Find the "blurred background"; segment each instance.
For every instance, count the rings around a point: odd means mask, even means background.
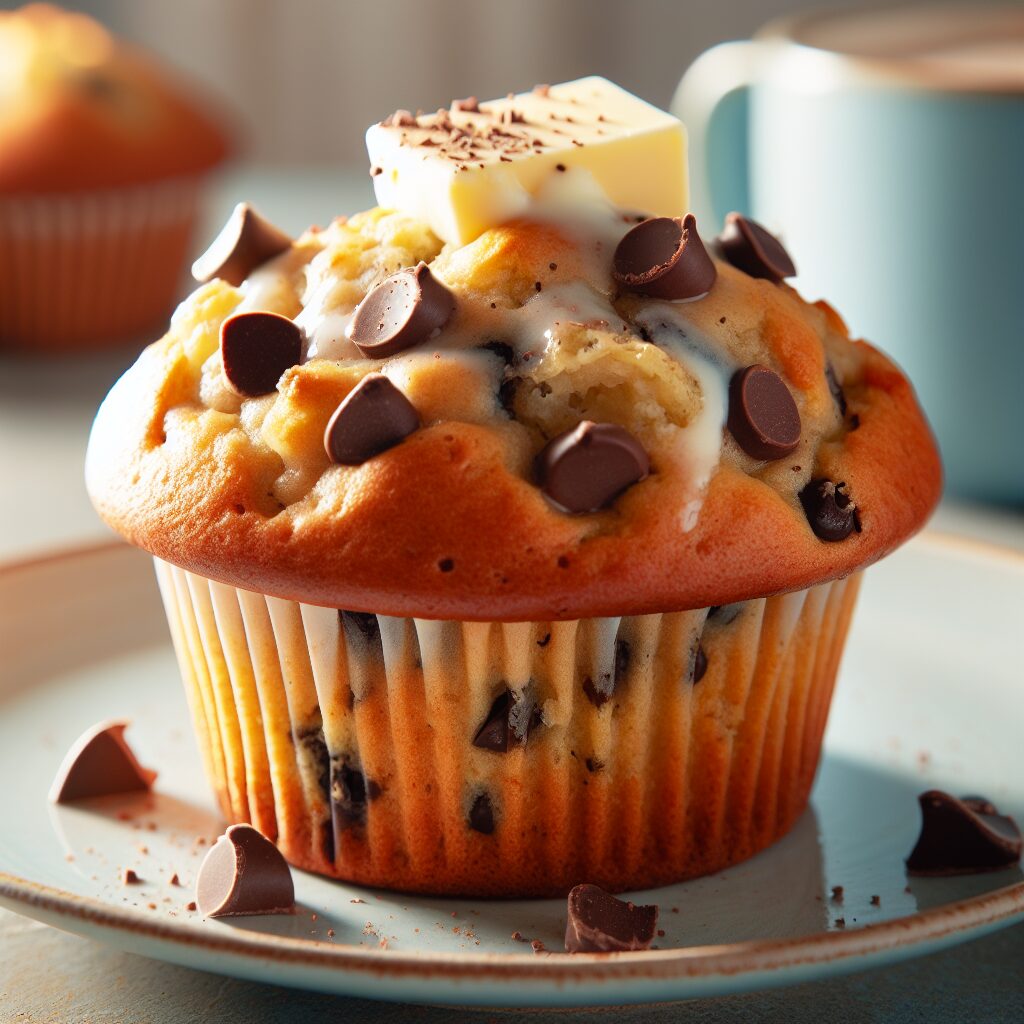
[[[724,40],[748,37],[768,19],[807,6],[787,0],[731,0],[721,3],[697,3],[678,0],[345,0],[80,0],[63,5],[93,15],[118,33],[152,50],[224,99],[244,130],[249,158],[268,164],[293,166],[329,162],[364,166],[363,133],[368,125],[398,108],[434,110],[462,96],[494,97],[531,88],[535,83],[563,81],[600,73],[659,106],[667,106],[684,69],[704,50]]]
[[[727,40],[746,40],[768,21],[803,9],[791,0],[730,0],[710,5],[661,0],[372,0],[69,0],[64,9],[82,13],[152,55],[154,66],[177,75],[195,104],[230,139],[230,160],[208,153],[200,190],[183,191],[172,180],[158,196],[160,217],[180,219],[138,250],[106,240],[128,265],[112,277],[109,253],[77,241],[58,259],[50,249],[24,250],[26,217],[53,232],[55,196],[39,199],[11,186],[0,150],[0,287],[0,413],[0,460],[8,480],[21,480],[29,500],[0,504],[0,559],[106,536],[83,491],[82,464],[91,416],[113,381],[159,333],[174,302],[194,286],[186,268],[243,198],[291,234],[373,203],[363,142],[365,128],[399,107],[431,110],[469,94],[483,99],[597,73],[667,109],[683,75],[703,53]],[[999,242],[1024,235],[1020,181],[1024,171],[1024,88],[976,111],[942,90],[889,129],[891,144],[867,142],[868,125],[886,121],[879,114],[833,116],[834,86],[797,74],[791,98],[747,98],[716,81],[711,92],[722,96],[734,130],[770,140],[760,157],[742,141],[727,147],[716,136],[690,154],[695,210],[710,208],[698,163],[713,155],[712,185],[750,178],[728,205],[754,214],[785,236],[802,271],[795,284],[810,298],[828,294],[857,333],[871,337],[909,367],[956,472],[939,522],[958,528],[960,508],[970,507],[974,533],[1024,546],[1024,447],[1020,443],[1024,311],[1010,277],[1024,278],[1024,246],[1013,247],[1009,259],[993,255]],[[0,130],[15,121],[27,99],[18,92],[16,63],[0,32]],[[945,245],[950,193],[961,201],[967,193],[981,195],[986,209],[959,220],[979,227],[968,247]],[[888,311],[880,312],[877,282],[844,293],[844,286],[883,255],[893,261]],[[943,182],[960,150],[1003,175],[979,186]],[[59,162],[64,177],[87,165],[104,172],[103,145],[86,146]],[[967,265],[992,296],[1015,295],[1009,315],[966,293]],[[94,77],[83,82],[98,104],[132,100],[116,81]],[[896,193],[894,169],[908,163],[898,147],[912,144],[925,170]],[[142,302],[143,261],[163,254],[162,287]],[[823,228],[824,204],[841,205],[849,198],[855,229]],[[129,319],[115,331],[92,322],[101,295]],[[835,171],[814,163],[829,125],[839,124],[843,143],[828,152]],[[754,60],[740,47],[725,60],[735,78],[754,78]],[[1004,62],[1024,78],[1024,23]],[[75,30],[66,42],[72,61],[97,43]],[[821,10],[885,11],[884,5],[818,2]],[[709,105],[707,83],[723,70],[701,65],[698,105]],[[162,159],[185,155],[198,135],[188,129]],[[758,198],[758,186],[779,180],[784,199]],[[767,115],[787,115],[797,126],[765,128]],[[922,283],[911,302],[902,289],[915,273]],[[911,204],[921,230],[898,223]],[[24,326],[31,314],[42,320],[38,338]],[[75,296],[94,308],[80,315],[70,304]],[[107,216],[90,207],[84,220],[93,225]],[[896,344],[916,332],[916,353]],[[893,95],[886,107],[906,108],[909,98]],[[950,130],[956,103],[965,127]],[[75,135],[60,124],[52,133],[65,141]],[[1000,338],[981,356],[978,339]],[[695,140],[711,125],[689,123]],[[0,15],[20,5],[0,1]],[[863,222],[865,204],[878,223]],[[784,172],[770,163],[791,160]]]

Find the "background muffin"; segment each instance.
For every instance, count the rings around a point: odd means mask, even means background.
[[[228,155],[229,144],[219,123],[150,59],[112,38],[96,21],[46,4],[32,4],[0,17],[0,344],[43,351],[117,343],[150,328],[167,313],[176,293],[194,225],[200,186],[205,175]]]

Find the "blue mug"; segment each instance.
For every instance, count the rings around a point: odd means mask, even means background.
[[[797,288],[809,298],[825,297],[844,316],[852,331],[890,352],[909,374],[936,431],[946,467],[948,492],[963,498],[1024,505],[1024,8],[917,8],[890,11],[814,13],[774,22],[749,41],[726,43],[703,54],[684,75],[672,106],[689,130],[693,209],[707,233],[732,209],[748,213],[781,236],[798,266]]]

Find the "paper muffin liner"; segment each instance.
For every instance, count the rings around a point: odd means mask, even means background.
[[[816,770],[836,672],[859,584],[859,575],[790,594],[710,610],[559,622],[469,623],[374,616],[303,604],[235,589],[157,560],[157,573],[207,770],[227,820],[250,823],[275,841],[293,865],[350,881],[406,891],[511,897],[560,894],[583,880],[617,891],[650,887],[715,871],[754,854],[787,832],[804,809]]]
[[[0,346],[40,351],[70,351],[101,347],[129,339],[165,320],[177,295],[196,220],[202,178],[197,176],[117,189],[70,194],[0,197]]]

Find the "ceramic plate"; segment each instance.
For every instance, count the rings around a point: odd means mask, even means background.
[[[840,680],[813,804],[790,835],[765,853],[720,875],[633,896],[660,905],[664,935],[650,953],[563,956],[564,901],[495,902],[418,898],[342,885],[296,871],[297,915],[208,921],[187,909],[199,860],[222,827],[202,779],[148,558],[121,545],[79,551],[0,569],[0,903],[61,928],[147,956],[227,975],[374,998],[459,1005],[587,1005],[667,1001],[799,982],[924,954],[1024,918],[1024,877],[1018,869],[954,879],[906,879],[903,862],[918,832],[917,793],[931,787],[982,793],[1024,821],[1022,630],[1024,560],[1019,555],[925,535],[868,573]],[[80,807],[52,807],[45,795],[64,752],[84,728],[106,717],[131,717],[130,740],[144,762],[160,771],[155,794]],[[513,931],[544,944],[550,955],[511,938]],[[121,884],[125,868],[136,870],[140,884]],[[832,886],[843,886],[841,903],[831,897]]]

